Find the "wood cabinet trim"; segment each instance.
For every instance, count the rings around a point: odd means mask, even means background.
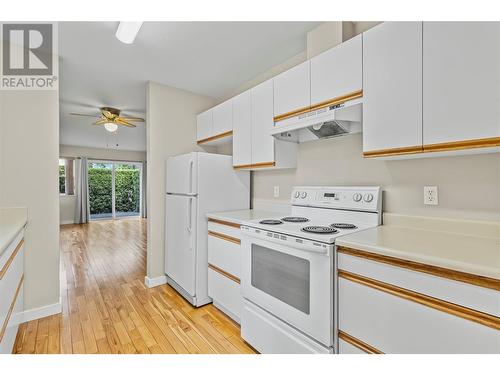
[[[432,144],[424,144],[423,148],[425,152],[434,152],[456,150],[461,150],[474,148],[495,147],[500,147],[500,137],[492,137],[490,138],[485,138],[479,139],[448,142]]]
[[[240,229],[241,225],[237,223],[227,221],[218,219],[210,218],[208,218],[208,222],[212,222],[218,224],[219,224],[236,228]]]
[[[209,137],[199,140],[197,142],[198,145],[210,142],[226,137],[232,136],[233,134],[233,130],[231,130],[226,132]]]
[[[383,149],[363,152],[363,157],[367,158],[376,157],[392,156],[401,155],[421,153],[424,151],[422,146],[407,146],[409,147],[404,147],[387,149]]]
[[[0,271],[0,279],[1,281],[14,259],[24,243],[24,239],[21,239],[16,247],[12,253],[9,257],[4,265]]]
[[[241,284],[241,280],[237,277],[227,272],[220,268],[209,263],[208,266],[208,268],[213,270],[214,271],[231,280],[239,284]]]
[[[333,105],[340,104],[347,101],[362,97],[363,95],[363,90],[358,90],[353,92],[311,105],[306,107],[304,107],[278,115],[274,117],[274,122],[282,121],[288,118],[294,117],[304,113]]]
[[[223,234],[213,231],[209,230],[208,233],[208,235],[214,237],[227,241],[240,245],[241,244],[241,240],[237,238],[227,235]]]
[[[500,330],[500,317],[495,316],[475,310],[430,296],[419,293],[403,288],[377,280],[356,274],[343,270],[338,270],[339,277],[401,298],[432,308],[436,310],[450,314],[494,329]]]
[[[500,291],[500,280],[484,276],[476,275],[460,271],[457,271],[442,267],[430,265],[408,260],[388,256],[342,246],[337,247],[337,252],[349,255],[395,266],[448,279],[499,291]]]
[[[344,341],[348,343],[369,354],[384,354],[383,352],[368,344],[340,330],[338,332],[338,337]]]
[[[236,165],[232,167],[235,169],[244,169],[257,168],[261,168],[274,167],[276,164],[275,160],[271,162],[265,162],[252,164],[248,164]]]
[[[3,323],[0,333],[0,342],[2,341],[9,321],[11,317],[11,315],[13,311],[20,291],[23,283],[24,278],[24,274],[23,273],[20,280],[18,285],[13,299],[10,306],[6,317],[4,322]]]

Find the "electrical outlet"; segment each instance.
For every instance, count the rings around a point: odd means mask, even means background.
[[[279,188],[279,186],[274,186],[273,192],[274,198],[279,198],[280,193]]]
[[[424,205],[438,205],[438,187],[436,186],[425,186],[424,189]]]

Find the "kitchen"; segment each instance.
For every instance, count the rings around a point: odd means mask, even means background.
[[[407,215],[387,213],[392,194],[379,186],[370,187],[357,181],[358,186],[293,186],[291,193],[291,209],[283,205],[283,214],[261,211],[254,194],[253,210],[221,213],[207,211],[208,225],[203,221],[203,255],[208,250],[208,280],[203,268],[203,289],[217,307],[241,324],[243,338],[261,353],[486,353],[500,350],[498,327],[498,241],[493,234],[499,229],[495,223]],[[468,91],[487,90],[491,78],[484,71],[490,63],[492,73],[496,70],[489,45],[495,45],[497,25],[476,23],[386,22],[348,40],[198,115],[197,144],[209,145],[232,141],[233,168],[237,171],[253,170],[254,190],[263,169],[270,179],[273,170],[297,168],[298,146],[303,142],[324,142],[333,137],[351,137],[362,131],[361,148],[358,140],[351,141],[364,158],[402,159],[431,158],[432,166],[425,160],[431,170],[439,168],[439,157],[499,152],[498,125],[494,112],[468,115],[459,109],[474,104],[470,97],[464,98],[457,84],[472,86]],[[480,35],[492,35],[492,42],[477,46],[451,71],[446,69],[462,51],[463,35],[474,40]],[[422,186],[424,205],[439,205],[438,186]],[[409,319],[416,319],[411,343],[399,334]],[[315,246],[324,247],[335,242],[336,246],[325,251],[328,260],[314,260]],[[481,69],[485,81],[472,74],[478,61],[488,61]],[[355,314],[360,308],[380,311],[374,316]],[[476,241],[479,246],[474,258],[468,253],[468,246]],[[297,258],[305,262],[301,269],[290,266]],[[401,306],[401,298],[416,302],[412,307]],[[394,302],[393,313],[386,312],[384,305]],[[484,298],[483,302],[473,291],[479,286]],[[336,161],[344,158],[330,158],[332,170],[336,169]],[[488,232],[493,236],[487,239],[476,230]],[[322,278],[319,263],[328,268]],[[287,294],[283,282],[294,286]],[[228,185],[226,195],[238,190]],[[279,197],[279,186],[274,186],[274,196]],[[247,202],[241,202],[239,209],[248,209]],[[457,80],[471,75],[470,82]],[[321,166],[310,166],[311,174]],[[384,268],[383,263],[400,268]],[[410,119],[402,125],[400,118]],[[380,326],[379,332],[369,326]],[[381,225],[380,229],[366,229]]]
[[[498,96],[500,23],[472,22],[357,22],[357,30],[331,32],[339,23],[325,23],[307,34],[307,52],[248,82],[216,102],[181,93],[174,101],[174,91],[152,82],[148,86],[148,189],[148,268],[144,282],[149,289],[170,287],[196,309],[211,304],[241,329],[241,339],[259,354],[349,354],[378,353],[431,354],[500,353],[500,202],[497,194],[500,184]],[[164,113],[192,99],[195,117],[188,119],[179,111],[180,122],[192,125],[191,133],[168,139],[158,125]],[[24,220],[17,221],[0,258],[1,270],[21,261]],[[22,296],[22,265],[17,266],[16,282],[9,283],[9,294]],[[9,326],[3,346],[13,346],[17,326]],[[172,149],[155,154],[162,143],[171,142]],[[181,143],[185,141],[198,145],[195,150]],[[10,314],[23,310],[17,304]],[[170,107],[161,108],[167,97]]]

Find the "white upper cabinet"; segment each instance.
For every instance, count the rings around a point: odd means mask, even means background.
[[[279,75],[274,78],[274,116],[282,115],[286,113],[310,107],[311,102],[310,91],[310,62],[309,60]]]
[[[225,133],[232,130],[233,126],[233,113],[232,100],[228,100],[213,108],[213,135],[217,135]]]
[[[424,122],[423,137],[424,149],[428,146],[442,143],[500,137],[500,22],[424,22],[423,31],[423,73]]]
[[[251,152],[252,144],[252,129],[251,118],[252,114],[251,103],[251,91],[249,90],[232,99],[233,105],[233,166],[251,165],[252,161],[252,156]]]
[[[213,124],[212,109],[211,109],[197,115],[197,142],[208,138],[213,135]]]
[[[386,22],[369,30],[363,34],[363,150],[365,156],[378,156],[420,152],[422,148],[422,22]]]
[[[311,64],[311,105],[313,105],[358,92],[362,89],[362,34],[357,36],[312,58],[310,62]]]
[[[273,114],[273,80],[269,80],[251,89],[252,113],[252,143],[251,141],[252,164],[266,163],[275,161],[274,148],[275,141],[274,137],[269,134],[274,125]]]

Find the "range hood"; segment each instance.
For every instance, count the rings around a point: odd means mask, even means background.
[[[300,143],[320,139],[335,137],[347,134],[359,133],[362,129],[362,98],[358,98],[343,103],[321,108],[307,112],[275,122],[275,125],[271,133],[275,138],[291,142]]]

